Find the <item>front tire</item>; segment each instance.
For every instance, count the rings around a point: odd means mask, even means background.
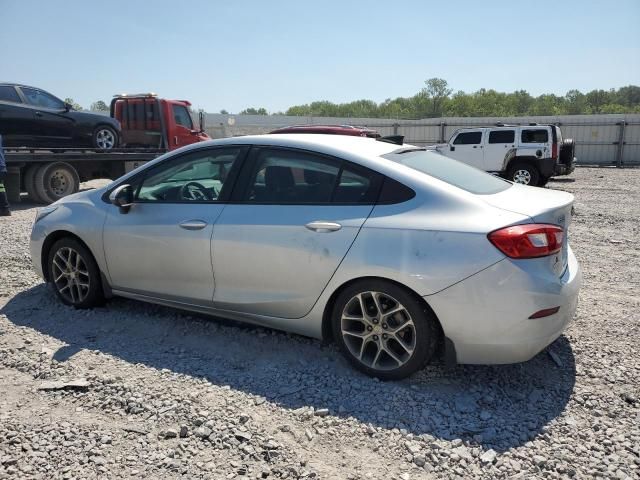
[[[383,280],[364,280],[350,286],[340,293],[335,302],[332,317],[333,334],[343,354],[355,368],[369,375],[385,380],[396,380],[404,378],[423,368],[432,357],[440,340],[440,336],[436,318],[429,308],[407,290],[391,282]]]
[[[69,237],[65,237],[55,242],[49,251],[47,263],[48,269],[48,277],[51,282],[58,297],[64,304],[80,309],[90,308],[102,304],[104,300],[100,272],[94,257],[86,247],[76,239]]]
[[[96,128],[93,134],[93,147],[102,150],[110,150],[118,146],[118,136],[115,130],[108,126],[103,125]]]
[[[507,179],[516,183],[533,186],[539,186],[540,174],[537,168],[531,164],[526,162],[515,162],[509,169]]]

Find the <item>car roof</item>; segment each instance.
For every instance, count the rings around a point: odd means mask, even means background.
[[[11,82],[4,82],[0,81],[0,85],[5,86],[12,86],[32,88],[40,90],[44,90],[42,88],[24,84]]]

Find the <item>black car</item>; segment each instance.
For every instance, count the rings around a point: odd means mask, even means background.
[[[25,85],[0,83],[0,133],[3,137],[5,147],[26,147],[49,148],[74,147],[89,147],[106,150],[117,147],[120,135],[120,123],[109,116],[72,110],[72,106],[43,90]]]

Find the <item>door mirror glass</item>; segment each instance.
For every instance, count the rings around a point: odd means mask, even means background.
[[[119,186],[110,193],[109,198],[110,202],[115,206],[119,207],[121,213],[127,213],[131,206],[133,202],[133,190],[131,186],[127,184]]]

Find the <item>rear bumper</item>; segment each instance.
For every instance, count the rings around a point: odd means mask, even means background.
[[[554,172],[554,176],[558,176],[567,175],[571,174],[575,169],[577,160],[574,156],[569,165],[560,163],[556,164],[555,170]]]
[[[576,309],[581,281],[580,267],[573,253],[569,248],[567,269],[559,279],[546,269],[538,268],[540,264],[536,259],[520,261],[503,260],[489,268],[439,293],[424,297],[439,318],[446,337],[451,341],[457,363],[476,364],[502,364],[522,362],[530,359],[559,337],[573,318]],[[537,311],[557,306],[561,307],[556,314],[537,319],[528,318]]]

